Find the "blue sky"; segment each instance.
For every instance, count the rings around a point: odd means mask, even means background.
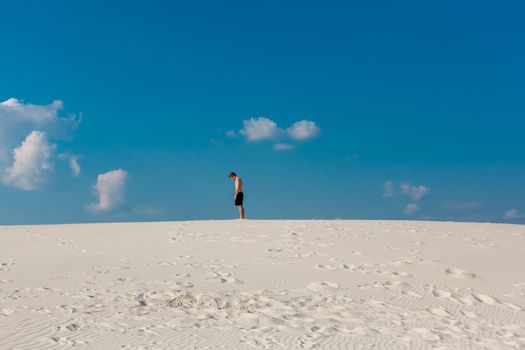
[[[21,1],[1,3],[0,90],[0,116],[0,224],[235,218],[232,184],[226,173],[234,170],[245,179],[246,209],[248,218],[277,218],[420,219],[525,223],[525,68],[525,6],[523,2],[445,1],[431,3],[418,1],[338,2],[266,2],[89,1]]]

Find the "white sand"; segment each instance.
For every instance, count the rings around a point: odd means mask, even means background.
[[[50,226],[17,226],[0,228],[0,349],[244,349],[413,349],[525,349],[525,226],[516,225],[395,221],[247,221],[225,221],[64,225]]]

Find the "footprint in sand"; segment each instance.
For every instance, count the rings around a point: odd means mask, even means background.
[[[222,283],[232,283],[241,284],[245,283],[241,280],[234,278],[230,272],[211,271],[208,275],[211,276],[206,278],[208,280],[220,281]]]
[[[452,297],[452,293],[448,291],[437,289],[436,290],[433,286],[432,289],[432,294],[434,297],[443,298],[450,298]]]
[[[295,254],[291,257],[294,258],[300,259],[307,258],[311,258],[319,256],[323,256],[322,257],[326,256],[326,254],[313,251],[314,252],[301,253]]]
[[[437,258],[432,258],[428,259],[418,259],[417,262],[424,264],[437,265],[441,263],[441,259]]]
[[[250,338],[246,337],[241,340],[241,343],[247,344],[253,348],[262,349],[266,349],[285,348],[285,346],[277,341],[276,339],[270,336],[262,336],[260,337],[256,337]]]
[[[318,292],[337,289],[339,288],[339,284],[331,282],[321,281],[319,282],[313,282],[306,286],[306,290],[307,289],[311,291]]]
[[[454,293],[449,290],[442,290],[435,288],[437,287],[432,285],[427,287],[428,290],[429,288],[431,292],[434,297],[447,299],[451,301],[470,306],[474,304],[474,299],[470,296],[464,296]]]
[[[316,265],[317,270],[318,269],[325,270],[331,270],[329,271],[335,270],[338,268],[334,266],[329,264],[320,264]]]
[[[180,255],[179,254],[178,259],[189,260],[187,259],[191,259],[194,257],[190,255]]]
[[[148,266],[175,266],[179,264],[176,262],[159,262],[152,264],[148,264]]]
[[[409,273],[404,271],[401,271],[397,272],[392,272],[392,275],[398,277],[412,277],[412,274]]]
[[[511,303],[499,300],[488,295],[483,294],[479,293],[470,293],[467,295],[463,295],[456,293],[451,293],[453,292],[438,289],[434,286],[430,286],[430,290],[435,297],[448,299],[469,306],[473,305],[477,302],[487,305],[492,306],[498,306],[505,307],[513,311],[520,311],[523,309],[518,306]]]
[[[134,278],[132,277],[120,277],[118,278],[117,278],[116,282],[130,282],[134,280]]]
[[[472,297],[476,300],[484,304],[493,306],[496,305],[502,306],[510,309],[514,311],[522,311],[521,307],[518,306],[511,303],[506,302],[498,300],[490,296],[478,293],[472,293]]]
[[[431,314],[440,317],[449,317],[451,316],[449,312],[442,308],[432,308],[428,310]]]
[[[491,305],[495,305],[498,303],[497,300],[489,296],[482,294],[476,293],[472,293],[472,296],[478,301],[484,304]]]
[[[84,340],[74,339],[68,338],[70,337],[58,336],[53,336],[55,337],[51,337],[51,342],[54,344],[65,346],[70,346],[74,347],[79,346],[86,346],[90,344],[90,341]]]
[[[51,314],[52,312],[49,308],[45,307],[38,307],[40,308],[30,309],[31,311],[36,312],[42,314]]]
[[[358,273],[365,274],[369,274],[370,272],[362,266],[353,264],[341,264],[340,267],[342,269],[347,270]]]
[[[395,289],[406,290],[404,291],[411,289],[412,287],[411,285],[405,282],[398,280],[392,280],[394,281],[379,282],[379,281],[369,284],[358,285],[359,290],[360,289],[364,289],[371,288],[389,290],[397,290]]]
[[[398,266],[409,266],[414,264],[414,261],[413,261],[409,259],[405,259],[401,260],[395,260],[390,262],[391,265]]]
[[[284,248],[268,248],[270,249],[266,249],[265,252],[268,253],[278,253],[284,250],[282,249]]]
[[[171,278],[177,279],[190,278],[191,276],[191,274],[187,273],[178,273],[171,275]]]
[[[8,259],[0,260],[0,271],[10,271],[10,267],[14,265],[15,264],[15,260],[10,258],[6,258]]]
[[[4,309],[0,309],[0,315],[7,316],[8,316],[14,313],[15,311],[15,309],[9,308],[2,308]]]
[[[81,328],[81,327],[79,324],[75,323],[70,323],[64,326],[57,326],[57,331],[65,331],[74,332]]]
[[[465,270],[454,268],[447,268],[445,271],[446,274],[453,277],[458,278],[465,279],[463,278],[473,279],[477,277],[477,275],[476,274]]]

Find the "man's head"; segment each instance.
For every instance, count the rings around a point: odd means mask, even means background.
[[[231,179],[235,179],[237,177],[236,173],[232,172],[229,172],[231,173],[227,176]]]

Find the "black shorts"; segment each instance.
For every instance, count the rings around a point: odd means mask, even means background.
[[[242,206],[243,204],[244,195],[243,192],[239,192],[236,196],[234,202],[235,202],[235,206]]]

